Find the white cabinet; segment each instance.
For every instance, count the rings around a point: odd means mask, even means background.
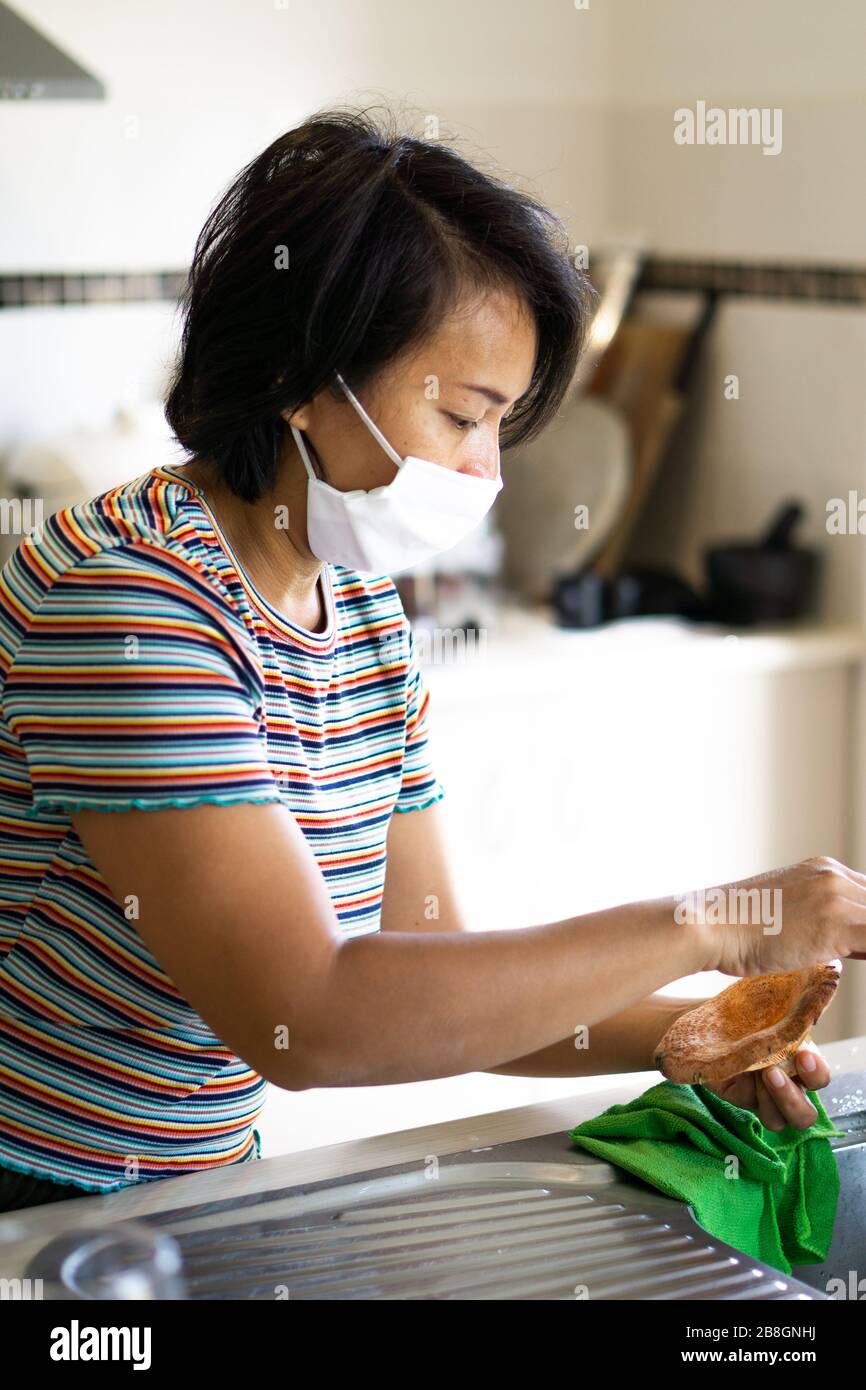
[[[855,675],[863,654],[863,639],[855,628],[784,630],[736,635],[659,619],[632,620],[587,633],[554,628],[540,614],[514,611],[487,640],[486,653],[451,664],[444,658],[423,667],[430,692],[431,752],[447,794],[442,805],[463,899],[474,928],[530,926],[641,898],[711,886],[822,853],[851,861],[850,813],[857,777],[853,737]],[[716,987],[705,977],[684,987],[699,993]]]

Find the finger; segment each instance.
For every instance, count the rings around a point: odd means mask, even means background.
[[[813,1044],[802,1044],[794,1055],[798,1076],[808,1090],[816,1090],[828,1085],[831,1078],[830,1068],[820,1052]],[[815,1063],[811,1067],[807,1064],[811,1062]]]
[[[774,1098],[769,1092],[764,1077],[763,1071],[755,1072],[756,1082],[757,1111],[762,1123],[767,1129],[778,1132],[784,1129],[786,1125],[785,1118],[776,1104]]]
[[[723,1098],[739,1108],[755,1110],[756,1105],[756,1095],[755,1078],[753,1073],[741,1073],[721,1084],[718,1090]]]
[[[796,1085],[780,1068],[773,1066],[762,1071],[761,1078],[774,1104],[782,1114],[785,1123],[799,1129],[809,1128],[817,1119],[817,1111],[800,1086]]]

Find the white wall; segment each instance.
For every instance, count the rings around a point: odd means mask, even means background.
[[[18,10],[104,80],[110,96],[106,102],[0,103],[0,273],[184,269],[204,217],[231,178],[276,135],[325,105],[387,104],[416,133],[431,114],[464,154],[543,196],[568,222],[576,242],[588,244],[602,233],[607,180],[606,123],[599,101],[605,76],[605,9],[583,14],[556,0],[530,6],[476,0],[468,10],[456,0],[442,0],[433,9],[406,6],[397,0],[324,0],[320,3],[225,0],[20,0]],[[107,423],[117,405],[157,395],[173,350],[176,326],[168,305],[126,305],[4,310],[0,316],[0,448],[86,424]]]
[[[233,173],[272,138],[323,104],[387,100],[415,120],[434,113],[469,153],[533,182],[570,219],[578,242],[600,237],[606,228],[643,229],[657,249],[679,253],[862,260],[866,186],[859,176],[866,152],[866,7],[848,0],[768,0],[717,5],[711,0],[596,0],[584,11],[565,1],[440,0],[435,7],[402,5],[401,0],[325,1],[227,0],[19,0],[19,10],[107,81],[110,99],[102,103],[4,103],[0,111],[0,164],[5,210],[0,236],[0,270],[167,268],[186,264],[205,212]],[[677,147],[672,136],[674,109],[697,102],[782,107],[784,147],[774,159],[753,148]]]
[[[589,106],[603,91],[605,6],[581,14],[559,0],[524,5],[493,0],[438,0],[435,6],[407,6],[399,0],[289,0],[124,0],[17,0],[19,11],[106,81],[110,98],[104,102],[3,104],[0,108],[0,178],[5,211],[0,229],[0,270],[87,270],[184,268],[207,210],[233,174],[272,139],[322,105],[388,102],[417,120],[434,113],[470,156],[487,152],[509,172],[529,180],[539,179],[551,200],[567,204],[587,237],[596,231],[604,182],[603,145]]]
[[[719,257],[863,261],[866,183],[858,174],[866,164],[866,7],[841,0],[815,6],[802,0],[716,5],[710,0],[607,0],[580,11],[565,0],[524,5],[515,0],[443,0],[432,9],[388,0],[300,2],[232,0],[19,0],[20,11],[106,80],[110,98],[105,102],[0,104],[0,272],[184,268],[209,207],[235,172],[273,137],[322,105],[386,101],[414,128],[432,114],[466,154],[533,188],[565,218],[573,243],[599,244],[610,231],[641,231],[655,251]],[[29,427],[43,432],[66,417],[55,407],[65,395],[78,400],[84,417],[105,413],[125,389],[119,375],[146,383],[152,375],[152,311],[147,310],[137,348],[125,331],[136,319],[95,309],[68,312],[86,316],[78,361],[71,361],[53,320],[34,310],[24,362],[0,340],[0,373],[8,384],[0,404],[0,448]],[[673,110],[697,101],[783,106],[784,152],[770,159],[754,148],[677,147],[672,138]],[[30,382],[48,380],[48,399],[34,409],[32,387],[18,388],[25,371]],[[821,328],[811,343],[816,358],[832,349]]]
[[[644,232],[653,248],[664,253],[753,260],[864,261],[863,227],[866,222],[866,185],[858,173],[866,164],[866,7],[853,0],[760,0],[725,0],[653,0],[653,4],[608,0],[610,65],[607,86],[612,166],[610,213],[612,224]],[[673,142],[673,111],[701,100],[718,107],[782,108],[782,151],[766,157],[759,148],[739,146],[680,146]]]
[[[618,105],[637,107],[666,101],[676,92],[688,102],[703,96],[715,100],[731,96],[761,105],[796,98],[821,98],[863,94],[866,83],[862,58],[866,47],[866,9],[856,0],[821,0],[820,6],[806,0],[726,0],[722,5],[709,0],[607,0],[605,8],[609,16],[610,87]]]

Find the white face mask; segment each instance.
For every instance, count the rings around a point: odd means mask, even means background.
[[[369,417],[338,372],[338,381],[358,413],[400,471],[390,483],[368,490],[340,491],[316,477],[302,434],[293,424],[291,428],[308,473],[307,526],[309,546],[317,558],[362,572],[394,575],[454,546],[483,520],[503,485],[501,474],[494,479],[475,477],[411,455],[402,460]]]

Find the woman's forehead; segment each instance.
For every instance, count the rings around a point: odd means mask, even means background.
[[[438,331],[413,354],[407,365],[407,376],[415,379],[420,366],[423,375],[437,377],[441,388],[482,391],[492,404],[509,404],[524,394],[531,384],[537,346],[537,332],[532,314],[521,314],[488,305],[479,307],[475,314],[444,320]]]

